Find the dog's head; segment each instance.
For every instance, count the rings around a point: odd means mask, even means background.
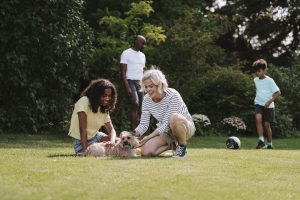
[[[132,149],[138,147],[139,143],[139,140],[129,132],[127,131],[123,131],[122,133],[121,131],[120,138],[121,141],[120,142],[121,147],[127,149]]]

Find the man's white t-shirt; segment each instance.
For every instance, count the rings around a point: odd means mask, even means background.
[[[254,82],[256,87],[256,96],[254,102],[259,105],[264,106],[266,102],[272,98],[274,93],[278,91],[279,91],[279,89],[274,80],[268,76],[264,76],[266,77],[263,79],[259,79],[258,77],[254,78]],[[274,108],[274,102],[272,102],[269,107],[270,108]]]
[[[123,51],[121,55],[120,63],[122,64],[126,64],[127,65],[126,78],[132,80],[141,80],[143,73],[143,68],[145,67],[146,59],[145,55],[144,53],[140,51],[136,51],[131,48],[128,49]]]

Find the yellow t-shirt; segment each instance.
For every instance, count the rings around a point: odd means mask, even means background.
[[[91,108],[90,105],[89,99],[85,96],[83,96],[76,102],[73,113],[71,118],[71,122],[70,126],[69,133],[68,135],[72,137],[80,140],[80,132],[79,123],[78,112],[84,112],[87,116],[87,131],[88,139],[92,138],[99,130],[106,123],[111,121],[109,114],[110,113],[101,113],[100,111],[100,107],[97,113],[93,113]]]

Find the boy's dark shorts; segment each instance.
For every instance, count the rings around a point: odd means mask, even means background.
[[[255,105],[255,115],[259,113],[262,114],[262,121],[265,122],[276,123],[275,116],[275,109],[273,108],[266,108],[263,106],[256,104]]]

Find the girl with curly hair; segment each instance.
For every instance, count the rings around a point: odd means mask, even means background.
[[[91,81],[89,85],[85,88],[81,94],[81,98],[76,102],[71,119],[71,123],[68,135],[74,138],[75,140],[73,144],[75,151],[76,155],[85,155],[88,146],[96,142],[106,142],[106,146],[114,146],[116,139],[116,133],[112,123],[110,117],[109,113],[113,111],[115,107],[117,100],[117,92],[115,86],[109,80],[103,79],[97,79]],[[99,131],[103,125],[109,135]]]

